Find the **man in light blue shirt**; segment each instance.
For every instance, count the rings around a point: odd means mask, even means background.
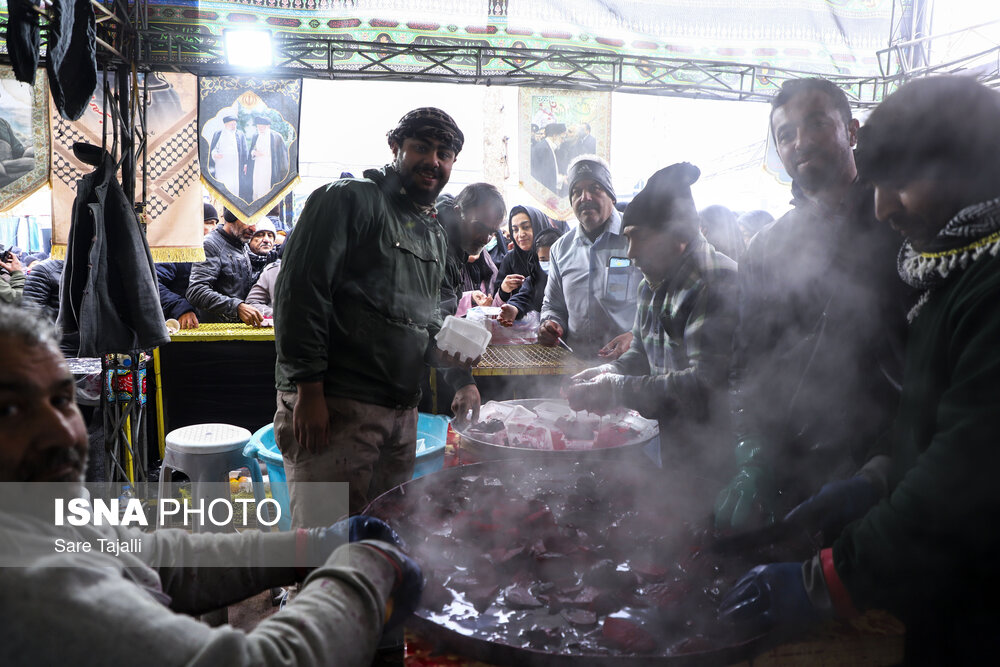
[[[637,287],[643,276],[627,254],[628,240],[621,234],[622,220],[614,205],[616,200],[607,163],[595,156],[581,156],[570,165],[568,176],[570,201],[580,225],[563,236],[551,247],[549,275],[542,308],[538,342],[547,345],[557,345],[560,338],[569,343],[577,354],[615,360],[629,348],[632,338],[631,331],[635,316]]]

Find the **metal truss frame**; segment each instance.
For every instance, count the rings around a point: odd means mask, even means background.
[[[975,76],[977,80],[987,86],[1000,89],[1000,45],[962,58],[934,65],[929,65],[909,70],[901,79],[908,80],[928,76],[963,73]],[[888,52],[898,47],[891,47],[885,51]]]
[[[993,46],[963,57],[931,65],[926,55],[933,46],[934,42],[989,26],[1000,24],[1000,19],[990,22],[941,35],[925,36],[894,42],[888,47],[877,52],[880,66],[883,74],[893,69],[899,69],[898,77],[903,81],[928,76],[960,73],[974,75],[982,84],[995,88],[1000,88],[1000,44]],[[915,64],[912,56],[915,50],[926,54]]]
[[[894,0],[892,4],[892,15],[890,23],[889,47],[877,52],[881,75],[885,77],[903,75],[908,71],[928,64],[928,49],[927,38],[931,18],[932,0]]]
[[[505,85],[600,90],[709,99],[768,101],[784,79],[812,76],[816,73],[751,64],[613,53],[583,49],[538,49],[468,45],[384,44],[346,40],[337,36],[276,34],[273,75],[309,78],[438,81],[484,85]],[[222,36],[151,28],[142,32],[142,63],[151,69],[193,72],[202,75],[239,75],[247,72],[227,64]],[[845,90],[855,106],[874,106],[893,86],[893,82],[876,77],[827,76]]]

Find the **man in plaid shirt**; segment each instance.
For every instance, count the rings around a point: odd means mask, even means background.
[[[574,384],[567,391],[571,408],[604,411],[622,406],[637,410],[645,417],[658,419],[661,429],[661,458],[665,467],[696,470],[703,474],[721,474],[720,465],[728,453],[715,451],[717,443],[724,443],[728,420],[727,381],[733,333],[737,319],[736,262],[715,250],[700,233],[698,214],[689,188],[701,174],[699,168],[684,162],[657,171],[625,210],[622,233],[629,239],[628,254],[645,276],[638,289],[638,304],[631,348],[615,362],[591,368],[573,377]]]

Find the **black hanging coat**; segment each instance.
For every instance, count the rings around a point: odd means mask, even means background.
[[[51,97],[61,115],[70,120],[79,120],[90,101],[97,84],[96,49],[96,21],[94,11],[89,0],[52,0],[47,9],[46,42],[47,46],[46,63]],[[39,59],[40,41],[39,14],[33,9],[31,0],[8,0],[7,48],[17,80],[33,84]]]
[[[74,203],[62,285],[59,324],[65,336],[78,336],[78,357],[95,357],[108,353],[133,353],[167,343],[170,339],[162,316],[153,260],[145,237],[132,206],[116,178],[116,166],[110,155],[99,147],[76,142],[73,148],[78,159],[97,167],[78,181],[77,196]]]

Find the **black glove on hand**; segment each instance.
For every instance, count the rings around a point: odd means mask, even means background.
[[[878,489],[864,477],[857,476],[848,479],[831,482],[823,486],[817,494],[807,499],[789,512],[783,520],[787,523],[794,523],[801,526],[812,535],[820,533],[824,545],[829,544],[839,535],[848,524],[864,516],[881,499]]]

